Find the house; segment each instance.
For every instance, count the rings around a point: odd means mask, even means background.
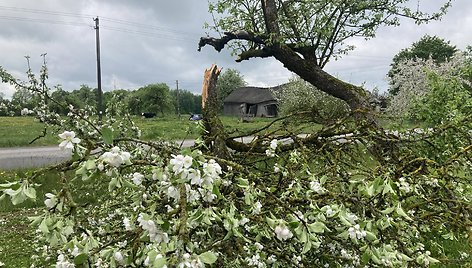
[[[250,87],[241,87],[236,89],[227,96],[224,100],[224,109],[223,111],[224,115],[241,116],[266,117],[273,117],[277,116],[277,101],[273,93],[273,90],[277,90],[280,86],[270,88]]]

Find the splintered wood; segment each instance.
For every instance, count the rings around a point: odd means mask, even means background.
[[[210,68],[205,70],[202,91],[202,109],[205,109],[209,101],[214,102],[212,101],[217,101],[216,94],[217,96],[216,89],[216,84],[218,77],[221,72],[221,68],[219,69],[214,63]],[[216,105],[216,102],[212,104]]]

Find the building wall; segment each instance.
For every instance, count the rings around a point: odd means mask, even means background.
[[[224,103],[224,107],[223,112],[224,115],[235,116],[241,116],[241,105],[245,105],[244,107],[247,113],[254,110],[255,108],[255,115],[256,117],[260,117],[277,116],[275,115],[270,115],[265,107],[267,105],[275,105],[278,103],[275,101],[269,101],[265,102],[256,104],[238,103]]]

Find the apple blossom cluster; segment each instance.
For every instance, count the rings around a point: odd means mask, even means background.
[[[167,233],[162,231],[161,229],[156,226],[156,224],[148,215],[141,213],[138,218],[137,220],[142,229],[148,232],[149,236],[151,242],[160,243],[167,243],[169,242],[169,238]]]
[[[111,166],[112,167],[118,167],[122,165],[127,165],[132,164],[130,160],[131,156],[129,152],[123,151],[119,147],[115,146],[110,151],[103,153],[101,157],[100,158],[103,162]]]
[[[282,241],[289,239],[293,237],[293,233],[285,226],[283,225],[279,225],[275,227],[274,231],[276,235],[277,238]]]
[[[269,145],[269,146],[268,150],[267,148],[265,152],[268,157],[274,157],[277,155],[275,154],[278,144],[278,143],[277,139],[273,139],[273,141],[272,139]]]
[[[80,143],[81,140],[79,138],[75,137],[75,132],[73,131],[64,131],[63,133],[59,134],[59,136],[62,140],[60,144],[59,145],[60,148],[64,150],[65,149],[74,149],[74,147],[75,145]]]
[[[221,166],[213,159],[206,161],[200,161],[199,165],[201,169],[192,168],[194,160],[190,155],[172,155],[172,159],[169,162],[169,168],[171,169],[174,176],[161,176],[161,184],[166,191],[166,195],[177,202],[180,200],[181,193],[177,181],[182,182],[185,189],[188,202],[193,203],[198,201],[201,199],[205,202],[212,203],[217,196],[213,192],[213,187],[215,180],[219,179],[222,172]]]

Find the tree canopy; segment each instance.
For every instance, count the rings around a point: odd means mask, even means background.
[[[314,1],[310,0],[286,0],[282,1],[270,0],[215,0],[209,2],[209,9],[214,15],[215,26],[210,27],[223,32],[222,38],[202,37],[199,44],[200,49],[206,45],[210,45],[220,52],[228,43],[238,55],[237,62],[254,58],[273,57],[279,61],[288,69],[321,90],[348,103],[351,109],[364,108],[368,106],[367,95],[363,89],[349,84],[339,80],[322,70],[332,57],[338,57],[352,49],[346,42],[349,38],[361,36],[367,38],[374,37],[377,29],[381,26],[394,26],[399,25],[401,17],[411,18],[418,23],[439,19],[450,5],[451,0],[444,1],[437,12],[429,14],[417,9],[411,9],[411,0],[363,0],[343,1],[321,0]]]
[[[458,50],[455,46],[450,44],[450,42],[436,36],[425,35],[418,41],[413,43],[410,47],[403,49],[398,53],[394,56],[391,68],[388,73],[390,80],[391,87],[389,90],[389,92],[394,95],[400,90],[392,84],[396,83],[392,79],[399,70],[399,65],[403,63],[407,60],[414,60],[418,59],[427,60],[430,58],[437,64],[442,63],[451,58]]]

